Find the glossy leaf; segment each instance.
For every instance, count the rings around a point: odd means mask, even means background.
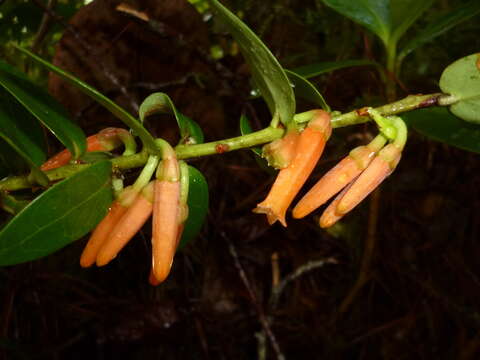
[[[445,69],[441,76],[439,84],[442,91],[455,97],[457,102],[450,106],[452,113],[464,120],[473,123],[480,124],[480,52],[460,59],[451,64]]]
[[[0,265],[12,265],[36,259],[45,256],[58,250],[88,233],[103,217],[112,201],[111,176],[111,162],[106,161],[97,163],[78,173],[56,184],[36,198],[5,226],[0,233]]]
[[[446,108],[438,107],[432,108],[421,109],[402,114],[402,117],[406,122],[410,126],[418,132],[434,140],[442,142],[471,152],[480,153],[480,126],[466,122],[453,115]]]
[[[434,0],[358,0],[354,1],[350,0],[324,0],[324,3],[338,12],[370,30],[378,36],[383,42],[387,46],[395,44],[398,40],[423,12],[431,6]]]
[[[344,61],[324,62],[311,64],[291,69],[291,71],[297,74],[306,78],[310,78],[314,77],[337,70],[344,68],[359,66],[377,66],[379,65],[375,62],[367,60],[342,60]]]
[[[472,0],[467,3],[462,4],[453,10],[448,12],[447,14],[437,19],[426,27],[424,30],[417,32],[414,38],[404,45],[399,55],[399,59],[402,59],[415,49],[430,41],[449,30],[455,26],[463,22],[480,13],[480,1],[476,0]]]
[[[170,114],[174,116],[177,122],[181,137],[180,144],[196,144],[203,143],[204,139],[203,133],[198,124],[186,116],[180,113],[176,108],[169,96],[164,93],[158,92],[150,95],[140,104],[139,113],[140,120],[143,124],[147,116],[159,113]]]
[[[388,44],[390,39],[392,26],[389,7],[391,1],[387,0],[359,0],[355,1],[347,0],[324,0],[325,4],[341,14],[347,17],[370,30],[374,33],[386,44]]]
[[[310,81],[294,72],[287,70],[285,70],[289,79],[291,83],[294,88],[294,92],[296,96],[300,97],[312,103],[321,107],[324,111],[330,112],[330,108],[319,91],[316,88]]]
[[[279,120],[285,124],[292,121],[295,110],[295,97],[289,81],[282,67],[270,51],[265,45],[254,33],[251,29],[226,8],[216,0],[209,0],[210,5],[217,13],[239,45],[243,55],[250,68],[256,86],[260,92],[267,104],[273,117],[279,116]]]
[[[189,213],[179,245],[179,250],[184,247],[198,235],[204,222],[208,212],[209,200],[209,194],[207,182],[201,172],[189,165],[189,194],[187,202],[189,209]]]
[[[52,97],[44,90],[33,83],[22,73],[8,64],[0,60],[0,85],[6,90],[36,118],[50,130],[70,151],[74,158],[78,158],[86,149],[86,142],[84,134],[80,127],[71,121],[65,109]]]
[[[142,124],[125,110],[110,99],[86,83],[67,72],[46,61],[27,50],[20,47],[16,47],[18,50],[27,55],[38,63],[59,76],[73,85],[86,95],[104,107],[134,131],[141,139],[143,143],[151,153],[158,153],[159,151],[151,134],[144,128]]]
[[[0,88],[0,137],[24,159],[31,166],[39,166],[45,161],[46,157],[44,150],[43,134],[40,125],[24,107],[18,103],[14,97],[4,90]]]
[[[397,42],[406,31],[425,11],[431,7],[435,0],[390,0],[390,8],[392,27],[392,41]]]

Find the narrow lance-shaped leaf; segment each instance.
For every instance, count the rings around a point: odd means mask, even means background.
[[[462,149],[480,154],[480,128],[478,125],[466,122],[453,115],[446,108],[439,107],[422,109],[404,113],[402,117],[408,125],[421,134],[426,136],[431,139],[445,143]]]
[[[323,62],[306,65],[289,70],[301,76],[306,78],[310,78],[318,76],[322,74],[349,67],[362,66],[379,66],[379,64],[375,62],[368,60],[355,59],[351,60],[346,60],[331,62]]]
[[[401,62],[407,55],[420,46],[434,39],[438,36],[446,32],[455,26],[463,22],[480,13],[480,1],[476,0],[472,0],[464,4],[459,5],[458,7],[432,22],[424,29],[416,33],[416,35],[407,43],[403,47],[398,57]]]
[[[158,92],[150,95],[140,104],[139,113],[140,120],[143,124],[145,117],[158,113],[164,113],[173,115],[177,122],[179,129],[181,138],[180,141],[181,144],[196,144],[203,143],[204,139],[202,131],[198,124],[178,111],[169,96],[164,93]]]
[[[480,52],[460,59],[449,65],[442,74],[440,79],[439,86],[443,92],[451,95],[455,98],[456,102],[449,107],[452,113],[464,120],[473,123],[480,124]]]
[[[181,249],[198,235],[204,222],[208,212],[209,196],[208,185],[202,173],[192,166],[189,166],[189,194],[187,202],[189,209],[188,219],[186,221],[182,236],[179,245],[179,249]]]
[[[145,129],[141,123],[121,107],[95,89],[71,74],[59,68],[37,56],[24,48],[15,47],[20,51],[27,55],[44,67],[58,75],[69,82],[85,94],[104,107],[128,126],[139,136],[144,144],[151,153],[159,153],[157,148],[154,139],[150,133]]]
[[[81,129],[69,119],[67,112],[60,104],[45,91],[29,80],[26,76],[10,65],[0,60],[0,85],[7,91],[36,118],[50,130],[70,151],[74,158],[78,157],[85,151],[86,147],[85,135]]]
[[[209,0],[210,5],[216,11],[239,45],[243,55],[250,68],[256,86],[265,100],[273,117],[278,116],[281,122],[285,124],[292,121],[295,110],[295,97],[289,81],[282,67],[270,51],[260,39],[255,35],[253,31],[225,7],[216,0]]]
[[[111,176],[111,163],[107,161],[99,162],[76,174],[56,184],[38,197],[27,206],[4,227],[0,233],[0,265],[12,265],[40,258],[56,251],[86,234],[98,223],[105,214],[112,201]]]
[[[321,94],[312,83],[305,78],[289,70],[285,70],[290,81],[294,89],[295,94],[300,97],[316,105],[321,107],[324,111],[330,112],[330,108]]]
[[[16,101],[16,99],[3,89],[0,89],[0,137],[24,159],[31,166],[39,166],[45,161],[46,155],[44,151],[44,146],[42,130],[39,124],[25,108]]]

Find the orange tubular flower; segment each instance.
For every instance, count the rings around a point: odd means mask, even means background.
[[[149,281],[150,285],[155,286],[159,285],[163,280],[159,280],[155,277],[153,269],[154,265],[153,266],[154,262],[152,260],[152,269],[149,276]],[[183,231],[184,227],[184,224],[182,224],[178,226],[176,244],[175,249],[177,248],[179,243],[182,236]]]
[[[86,152],[101,151],[110,151],[120,146],[123,142],[134,147],[134,140],[127,130],[120,128],[107,128],[86,138],[87,144]],[[40,168],[43,171],[51,170],[65,165],[69,163],[71,159],[71,154],[69,150],[65,149],[47,160]]]
[[[178,162],[175,156],[171,156],[161,161],[157,171],[157,180],[155,180],[153,221],[152,236],[152,269],[154,281],[151,278],[150,282],[156,284],[163,282],[169,274],[178,242],[179,226],[182,222],[182,212],[180,204],[180,194],[181,188],[179,167]]]
[[[335,211],[339,202],[345,194],[351,187],[354,183],[350,183],[343,189],[329,205],[324,211],[322,215],[319,220],[320,227],[325,228],[329,227],[333,225],[344,216],[339,214]]]
[[[401,150],[394,144],[390,144],[381,150],[372,162],[367,168],[352,185],[350,189],[345,194],[338,203],[336,209],[336,213],[340,215],[344,215],[349,212],[355,207],[377,187],[382,182],[391,174],[399,162],[401,155]]]
[[[107,214],[101,222],[100,222],[92,233],[88,242],[82,253],[80,260],[80,265],[83,267],[89,267],[95,263],[99,250],[105,242],[114,228],[128,209],[138,195],[138,191],[131,186],[130,186],[122,190],[117,200],[114,201]]]
[[[323,151],[325,145],[331,133],[330,115],[326,112],[322,110],[316,110],[311,121],[300,135],[296,149],[295,155],[289,166],[280,171],[267,197],[263,202],[259,203],[253,211],[257,213],[261,213],[266,214],[270,225],[279,220],[283,226],[286,226],[285,215],[288,207],[309,176],[319,159]]]
[[[309,191],[297,204],[293,210],[293,218],[301,218],[309,214],[329,200],[329,199],[340,191],[361,173],[370,163],[377,152],[382,148],[386,141],[382,135],[378,135],[369,145],[358,147],[351,151],[350,154],[341,161],[333,168],[324,175]]]
[[[119,220],[110,234],[98,251],[96,262],[97,266],[103,266],[109,263],[128,242],[140,229],[145,223],[151,215],[153,207],[153,189],[154,185],[151,181],[138,195],[133,203]]]

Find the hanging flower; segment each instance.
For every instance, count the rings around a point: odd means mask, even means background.
[[[378,135],[372,142],[367,145],[358,147],[351,151],[348,156],[342,160],[322,177],[304,196],[293,209],[293,218],[302,218],[318,208],[326,202],[333,196],[339,192],[356,178],[362,171],[366,169],[376,154],[384,145],[387,139],[382,135]]]
[[[300,135],[296,146],[295,155],[289,165],[285,168],[280,170],[278,175],[267,197],[263,202],[259,203],[253,211],[256,213],[261,213],[266,214],[269,224],[272,224],[278,220],[284,226],[286,226],[285,216],[287,209],[305,182],[320,158],[326,143],[331,133],[330,115],[326,112],[322,110],[316,110],[312,112],[312,119]]]

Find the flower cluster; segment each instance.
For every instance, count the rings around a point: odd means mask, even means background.
[[[152,268],[149,281],[152,285],[156,285],[165,280],[170,271],[175,253],[183,230],[183,225],[188,215],[187,199],[188,195],[188,166],[183,162],[178,161],[174,150],[163,140],[157,138],[157,143],[162,153],[162,159],[155,155],[151,155],[135,183],[118,191],[106,215],[93,231],[80,259],[80,265],[85,268],[94,265],[103,266],[109,263],[142,227],[153,213],[152,242]],[[125,147],[124,155],[129,155],[135,152],[136,145],[134,139],[127,130],[116,128],[108,128],[87,138],[87,151],[111,151],[123,143]],[[71,161],[71,153],[66,149],[51,158],[40,168],[45,171],[54,169],[67,164]],[[151,181],[152,176],[156,170],[156,179]]]
[[[293,218],[302,218],[326,203],[329,199],[338,194],[325,210],[319,221],[321,227],[328,227],[334,224],[355,207],[366,197],[387,177],[392,173],[399,161],[406,141],[407,131],[404,122],[398,117],[384,118],[372,108],[367,111],[377,123],[382,131],[370,144],[353,149],[348,156],[323,176],[297,204],[293,210]],[[253,211],[259,213],[265,213],[270,224],[278,220],[286,227],[285,213],[296,195],[312,171],[319,158],[330,133],[330,118],[327,112],[317,111],[313,116],[306,128],[298,137],[298,143],[294,150],[294,155],[289,165],[280,171],[274,184],[266,199],[258,205]],[[324,134],[323,138],[318,136],[312,137],[310,128],[317,126],[316,132]],[[316,125],[322,122],[321,128]],[[388,140],[392,141],[385,146]]]
[[[113,203],[104,219],[99,223],[93,232],[80,258],[81,267],[88,267],[96,263],[97,266],[103,266],[109,263],[141,228],[153,213],[152,230],[152,270],[150,276],[150,283],[155,286],[165,280],[169,273],[188,212],[185,193],[189,190],[181,187],[181,183],[188,183],[179,179],[183,177],[188,177],[188,167],[183,163],[179,165],[173,151],[168,156],[163,158],[157,168],[158,160],[157,156],[150,156],[144,169],[135,183],[121,191]],[[149,181],[155,167],[157,167],[156,180]]]

